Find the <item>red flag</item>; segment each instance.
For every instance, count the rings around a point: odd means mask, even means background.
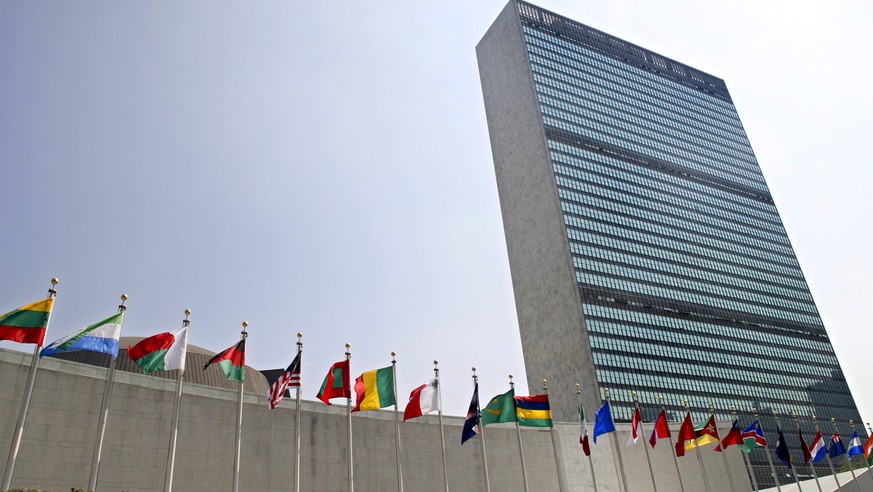
[[[687,413],[679,431],[678,440],[675,446],[676,456],[680,457],[685,455],[685,442],[687,441],[696,439],[696,435],[693,423],[690,416],[690,412]]]
[[[351,398],[351,390],[349,380],[349,360],[347,359],[342,361],[334,363],[327,374],[317,395],[317,397],[325,403],[331,405],[329,400],[333,398]]]
[[[804,457],[804,462],[808,463],[812,456],[810,449],[804,439],[801,429],[798,429],[801,445]]]
[[[658,439],[668,438],[671,436],[667,419],[666,412],[663,408],[656,421],[649,441],[651,446],[654,448]]]
[[[637,407],[634,412],[632,418],[632,429],[628,439],[627,446],[629,446],[636,443],[639,438],[643,433],[642,424],[642,419],[641,412],[639,407]]]
[[[722,448],[726,449],[727,448],[734,445],[743,445],[742,431],[739,426],[738,422],[739,421],[735,419],[732,424],[731,428],[725,438],[722,440],[721,445],[716,447],[715,451],[721,451]]]

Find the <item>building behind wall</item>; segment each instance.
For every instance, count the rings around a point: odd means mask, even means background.
[[[88,480],[101,401],[107,370],[99,358],[81,352],[76,361],[47,357],[41,363],[12,483],[13,487],[54,491],[84,487]],[[111,402],[98,483],[99,491],[152,492],[163,488],[175,392],[175,372],[142,374],[121,349]],[[173,490],[196,492],[229,491],[233,473],[235,425],[238,393],[198,367],[212,352],[189,345],[188,367],[182,400]],[[288,397],[274,410],[268,409],[265,377],[247,365],[240,477],[240,492],[293,490],[295,401]],[[339,492],[347,490],[347,425],[345,404],[326,405],[320,401],[302,401],[301,424],[301,491],[311,492]],[[354,413],[355,491],[374,492],[397,490],[395,461],[393,411],[367,411]],[[438,492],[444,489],[439,423],[436,414],[401,423],[405,491]],[[450,490],[468,492],[485,491],[481,449],[477,436],[463,446],[459,443],[465,417],[448,415],[444,419]],[[524,490],[516,429],[510,424],[487,426],[487,454],[492,491],[520,492]],[[31,360],[30,355],[0,348],[0,448],[5,453],[11,442]],[[557,467],[549,431],[536,428],[522,428],[526,464],[532,491],[558,491]],[[558,424],[555,432],[567,491],[591,490],[591,474],[579,442],[577,422]],[[611,451],[613,440],[603,435],[591,449],[600,490],[618,490],[619,473]],[[642,443],[622,451],[630,491],[653,490]],[[659,490],[677,490],[679,480],[666,442],[651,452]],[[717,452],[703,455],[714,492],[728,492],[724,463]],[[696,460],[683,460],[680,466],[686,490],[702,490],[703,484]],[[744,465],[738,453],[728,453],[728,464],[740,491],[750,489],[743,481]],[[619,424],[615,442],[624,447],[631,426]]]
[[[684,416],[683,400],[688,399],[696,423],[707,417],[710,402],[721,419],[728,419],[731,406],[738,407],[744,425],[751,421],[750,409],[758,407],[771,442],[775,442],[773,413],[804,415],[803,426],[812,433],[811,415],[860,422],[859,414],[770,193],[724,81],[656,53],[523,2],[512,0],[480,41],[477,52],[528,380],[533,384],[547,377],[553,389],[583,383],[583,399],[588,409],[600,404],[601,389],[610,388],[617,418],[629,420],[632,410],[631,392],[636,391],[650,421],[658,410],[658,396],[664,396],[674,421]],[[555,393],[552,406],[560,420],[570,420],[576,406],[571,392]],[[773,481],[761,455],[757,475],[762,482]],[[799,449],[795,431],[790,433],[789,446]]]

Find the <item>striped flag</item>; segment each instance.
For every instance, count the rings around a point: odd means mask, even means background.
[[[587,428],[584,413],[583,407],[579,404],[580,426],[580,444],[582,445],[583,451],[586,456],[590,456],[590,448],[589,444]]]
[[[60,353],[76,351],[89,351],[109,354],[115,357],[118,353],[118,344],[122,328],[123,318],[123,312],[119,312],[106,319],[93,324],[79,331],[73,333],[51,343],[40,351],[40,357],[53,355]]]
[[[297,355],[283,373],[271,386],[268,396],[268,401],[271,409],[275,409],[283,397],[288,387],[301,387],[301,356],[302,352],[298,351]]]
[[[634,412],[632,418],[632,431],[630,432],[628,441],[626,446],[630,446],[637,443],[639,437],[643,435],[642,419],[641,412],[639,407],[637,407]]]
[[[530,396],[521,396],[515,397],[517,423],[522,426],[539,427],[552,427],[553,425],[548,394],[541,394]]]
[[[46,327],[53,304],[54,298],[49,298],[21,307],[0,316],[0,340],[8,340],[21,343],[34,343],[41,346],[44,340]]]

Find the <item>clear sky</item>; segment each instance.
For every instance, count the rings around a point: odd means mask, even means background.
[[[217,352],[237,341],[242,320],[251,322],[247,362],[260,370],[288,365],[298,330],[304,332],[304,392],[312,400],[329,365],[343,357],[343,343],[352,343],[353,373],[389,365],[391,350],[398,352],[400,396],[432,377],[432,359],[440,359],[446,413],[464,415],[471,391],[470,366],[480,369],[482,399],[505,390],[511,372],[526,390],[520,342],[474,47],[506,3],[500,1],[169,2],[0,1],[0,199],[4,280],[0,285],[0,312],[42,297],[54,275],[61,279],[49,341],[115,312],[122,291],[130,296],[124,334],[145,336],[181,326],[184,308],[192,309],[191,342]],[[870,91],[873,2],[722,1],[667,0],[660,2],[542,0],[539,5],[724,79],[739,111],[865,421],[873,419],[870,320],[872,266],[870,217],[873,172],[867,147],[873,128],[873,98]]]

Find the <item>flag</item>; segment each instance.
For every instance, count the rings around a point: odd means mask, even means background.
[[[53,342],[41,350],[40,357],[75,351],[89,351],[109,354],[117,357],[119,339],[123,321],[123,311],[103,320]]]
[[[653,426],[653,430],[649,440],[650,445],[654,448],[658,440],[659,439],[668,438],[671,436],[668,423],[665,409],[662,410]]]
[[[595,422],[593,432],[594,442],[596,445],[597,437],[604,434],[617,431],[616,430],[614,422],[611,412],[610,402],[607,399],[602,405],[595,415]]]
[[[440,409],[439,402],[437,396],[437,389],[438,381],[434,379],[416,388],[410,394],[409,401],[404,411],[404,421],[421,416]]]
[[[693,423],[691,419],[690,412],[688,412],[680,428],[679,434],[675,446],[676,456],[680,457],[684,456],[686,448],[686,442],[694,440],[696,435]]]
[[[298,351],[295,357],[283,373],[271,386],[268,396],[269,408],[274,409],[278,406],[284,395],[288,387],[301,387],[301,357],[302,351]]]
[[[586,456],[590,456],[590,448],[589,444],[587,428],[583,407],[580,404],[579,408],[580,422],[580,444],[582,445],[583,451]]]
[[[481,414],[481,424],[484,426],[495,423],[513,422],[517,421],[514,394],[514,389],[510,389],[508,392],[494,397],[490,400]]]
[[[132,347],[128,346],[128,356],[134,362],[146,373],[158,370],[164,371],[177,370],[184,370],[186,357],[188,328],[185,327],[178,331],[161,333],[144,339]]]
[[[808,463],[812,457],[812,454],[810,449],[805,441],[803,434],[801,429],[798,429],[799,437],[804,458],[804,463]]]
[[[474,385],[474,390],[468,410],[462,433],[461,445],[481,431],[480,424],[480,417],[478,391],[478,381]]]
[[[203,367],[204,371],[212,364],[217,363],[229,381],[230,380],[244,382],[245,378],[245,339],[242,339],[235,345],[228,348],[212,357]]]
[[[873,433],[871,433],[866,442],[864,446],[864,454],[868,465],[873,467]]]
[[[756,448],[767,446],[767,441],[763,434],[763,432],[759,420],[757,420],[743,431],[742,435],[743,441],[743,450],[747,452],[747,453]]]
[[[787,467],[792,468],[792,461],[787,445],[785,438],[781,429],[777,423],[777,440],[775,450],[776,455]]]
[[[23,306],[0,316],[0,340],[7,340],[22,343],[34,343],[41,347],[44,340],[47,325],[53,304],[54,298],[50,297],[43,300]]]
[[[824,439],[820,431],[818,430],[810,449],[810,453],[814,464],[824,458],[827,453],[827,448],[825,444]]]
[[[829,449],[829,454],[831,458],[841,455],[846,453],[846,451],[840,437],[839,433],[835,432],[831,439],[828,447]]]
[[[627,446],[629,446],[636,443],[639,437],[643,435],[642,420],[641,412],[639,407],[636,407],[632,417],[632,428],[627,442]]]
[[[738,419],[734,419],[732,423],[731,427],[728,433],[721,443],[720,448],[725,449],[731,446],[736,445],[742,446],[743,444],[742,432],[738,423]],[[715,450],[719,450],[719,446],[717,446]]]
[[[549,401],[547,394],[524,396],[515,397],[516,413],[518,424],[522,426],[537,427],[553,427]]]
[[[393,366],[383,368],[362,373],[355,381],[356,405],[352,411],[353,412],[364,410],[374,410],[397,404],[394,392],[394,383]]]
[[[696,438],[685,444],[685,449],[690,450],[697,447],[720,442],[720,438],[715,421],[714,417],[712,414],[707,421],[694,428]],[[720,447],[716,450],[720,451]]]
[[[349,360],[348,359],[334,363],[331,367],[324,380],[316,397],[328,405],[332,405],[329,400],[335,398],[351,398],[351,391],[349,381]]]
[[[864,454],[864,450],[859,437],[856,430],[849,444],[847,452],[847,456],[852,456],[862,454]]]

